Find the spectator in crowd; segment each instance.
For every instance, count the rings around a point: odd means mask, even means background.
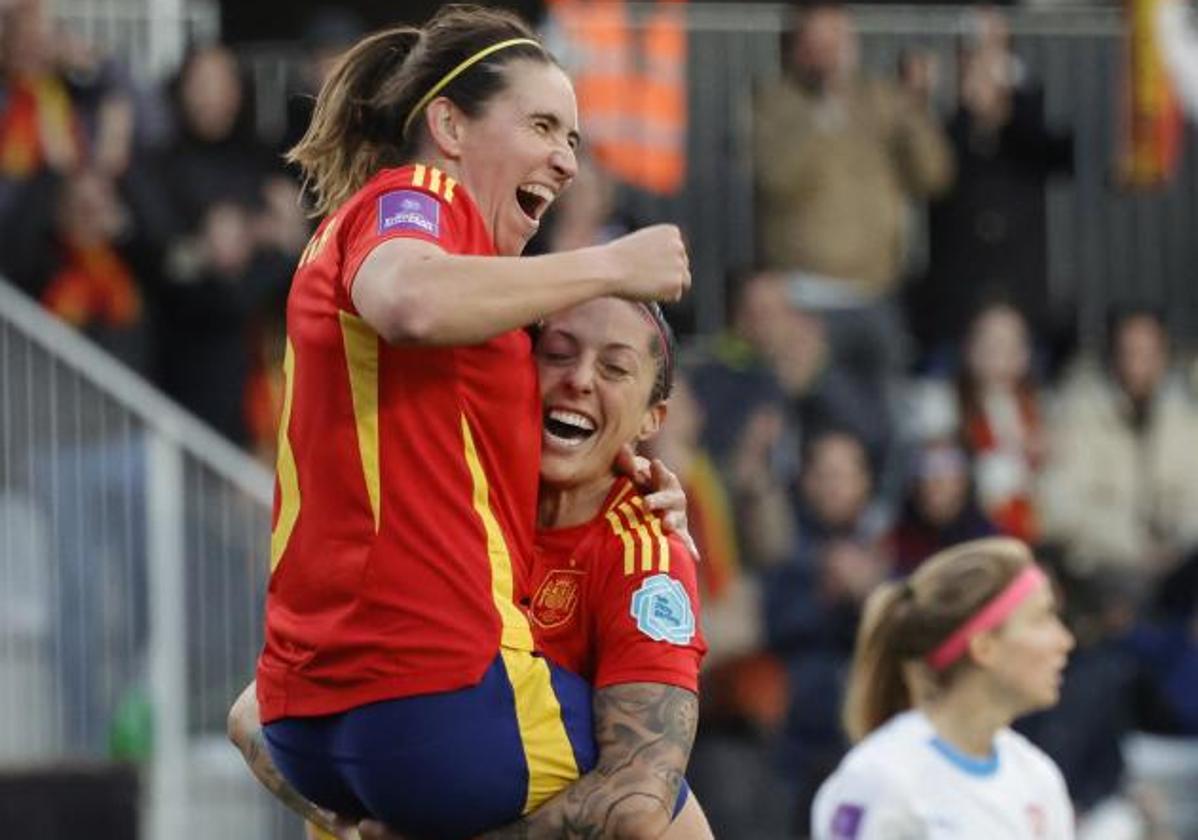
[[[114,62],[103,59],[78,37],[67,31],[53,33],[42,0],[22,0],[0,9],[0,231],[7,246],[0,254],[0,270],[29,279],[30,263],[36,259],[28,250],[47,233],[58,194],[63,190],[60,180],[85,167],[112,178],[125,174],[132,152],[132,106]]]
[[[1013,52],[1008,24],[1000,12],[991,9],[972,12],[972,29],[959,48],[959,107],[946,126],[957,160],[957,177],[952,189],[932,203],[930,215],[930,265],[927,282],[912,291],[911,323],[927,354],[936,355],[958,340],[969,315],[989,298],[1003,296],[1027,319],[1034,335],[1055,341],[1054,307],[1048,290],[1046,189],[1051,179],[1072,172],[1073,135],[1050,128],[1045,119],[1042,91]]]
[[[308,233],[295,184],[279,173],[264,148],[254,139],[240,71],[233,54],[221,46],[199,48],[186,59],[173,86],[177,119],[177,136],[159,162],[161,192],[148,197],[158,203],[158,233],[166,253],[161,312],[160,376],[163,389],[231,440],[246,447],[273,438],[273,429],[254,429],[249,422],[255,397],[249,386],[263,381],[254,376],[264,350],[253,339],[263,331],[277,336],[291,269]]]
[[[909,574],[929,556],[958,543],[993,535],[997,532],[994,526],[979,509],[975,497],[969,461],[964,451],[951,439],[923,443],[914,459],[914,472],[900,517],[888,539],[888,545],[896,573]]]
[[[784,78],[760,91],[754,102],[754,171],[761,260],[765,268],[786,273],[793,283],[803,287],[809,306],[821,305],[829,328],[829,340],[839,364],[858,372],[871,389],[889,400],[906,356],[906,331],[894,303],[894,292],[904,270],[909,202],[937,194],[950,186],[953,168],[950,148],[931,111],[932,63],[918,60],[919,72],[908,73],[902,85],[862,76],[858,70],[858,42],[851,13],[838,5],[822,2],[797,8]]]
[[[754,550],[778,535],[778,518],[788,519],[789,510],[784,492],[758,499],[754,518],[745,518],[746,509],[736,510],[730,487],[700,443],[705,416],[684,375],[676,378],[670,412],[654,445],[654,452],[679,475],[687,495],[689,527],[703,559],[698,568],[703,604],[703,630],[709,646],[701,685],[702,699],[699,727],[688,774],[717,836],[779,838],[787,835],[790,796],[776,771],[774,742],[786,708],[786,676],[778,660],[764,649],[761,570],[777,553],[760,554]],[[769,432],[751,432],[763,424],[754,416],[745,434],[765,445],[744,444],[735,459],[760,482],[770,483]],[[790,540],[789,521],[782,522],[783,539]],[[745,539],[758,530],[757,540]]]
[[[59,72],[43,3],[38,0],[20,0],[0,10],[0,156],[0,176],[7,181],[31,179],[42,170],[67,171],[79,164],[85,155],[85,138],[66,83]]]
[[[114,178],[122,177],[131,167],[134,146],[134,106],[133,87],[126,70],[113,58],[102,53],[78,33],[61,26],[55,34],[59,72],[69,94],[87,145],[87,156],[91,165],[100,172]]]
[[[1147,307],[1117,307],[1109,317],[1108,360],[1105,370],[1082,362],[1065,384],[1049,427],[1050,455],[1041,484],[1040,505],[1047,537],[1063,545],[1071,572],[1084,576],[1118,575],[1143,590],[1179,564],[1198,541],[1198,409],[1172,374],[1171,339],[1161,313]]]
[[[132,154],[132,106],[116,67],[69,30],[53,31],[40,0],[23,0],[0,11],[0,214],[0,271],[14,284],[138,371],[149,371],[153,350],[150,340],[151,318],[146,310],[156,282],[157,267],[154,253],[124,198],[118,180],[127,172]]]
[[[24,205],[19,218],[8,228],[13,240],[6,244],[8,269],[17,285],[38,299],[46,309],[81,331],[135,370],[145,374],[152,368],[152,316],[148,309],[156,284],[157,256],[122,199],[113,180],[97,169],[83,169],[53,180],[55,191]]]
[[[957,389],[962,439],[973,461],[974,479],[982,509],[1002,533],[1035,544],[1040,532],[1034,501],[1034,479],[1042,463],[1045,447],[1039,396],[1033,380],[1031,338],[1021,313],[1008,305],[999,302],[983,308],[972,321],[968,333]]]
[[[881,80],[863,78],[858,71],[858,41],[850,11],[839,6],[823,2],[797,11],[785,78],[762,91],[755,103],[756,177],[763,262],[771,269],[814,275],[856,292],[860,300],[873,300],[892,291],[901,275],[904,237],[903,220],[908,197],[924,197],[947,188],[952,178],[951,152],[930,111],[930,80],[927,74],[912,79],[906,89]]]
[[[830,340],[826,320],[796,302],[793,286],[784,274],[764,271],[746,278],[738,289],[731,328],[703,347],[692,375],[697,394],[708,415],[703,441],[733,482],[734,496],[743,477],[751,486],[756,480],[736,466],[737,453],[747,440],[773,436],[768,463],[774,480],[790,484],[798,476],[798,454],[805,434],[829,427],[848,429],[865,443],[872,462],[883,462],[891,443],[892,428],[884,397],[849,364],[843,362]]]
[[[747,276],[737,284],[729,327],[696,350],[690,378],[696,397],[704,409],[703,444],[721,466],[726,469],[751,418],[759,409],[773,409],[784,417],[786,444],[797,454],[798,423],[788,403],[788,396],[778,371],[779,365],[801,328],[789,301],[787,280],[781,274],[762,272]],[[797,456],[779,452],[770,466],[783,469],[782,480],[793,479],[797,473]]]
[[[864,446],[855,436],[838,430],[825,430],[807,442],[797,499],[801,549],[786,563],[771,572],[767,579],[766,615],[769,644],[787,663],[790,687],[790,706],[786,723],[787,771],[798,794],[797,817],[804,822],[816,788],[837,762],[846,746],[838,718],[843,692],[843,678],[852,654],[854,636],[865,597],[891,572],[869,512],[873,478]]]

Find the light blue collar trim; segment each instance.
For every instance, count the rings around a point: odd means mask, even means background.
[[[994,775],[997,771],[999,766],[999,758],[996,751],[992,751],[990,756],[983,758],[978,758],[965,754],[938,736],[932,738],[929,742],[931,746],[957,768],[970,775],[978,777],[986,777]]]

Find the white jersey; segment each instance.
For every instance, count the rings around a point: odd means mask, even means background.
[[[895,717],[853,748],[818,792],[812,812],[812,840],[1069,840],[1075,836],[1072,808],[1063,777],[1051,759],[1021,735],[1005,728],[996,735],[993,757],[983,761],[960,753],[938,738],[925,714],[912,710]]]

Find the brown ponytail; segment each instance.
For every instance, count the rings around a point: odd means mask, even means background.
[[[842,721],[851,740],[856,743],[892,717],[914,705],[911,664],[918,663],[1034,560],[1029,548],[1018,540],[1005,538],[990,538],[963,543],[929,557],[907,581],[882,584],[867,600],[857,638]],[[940,685],[946,685],[971,664],[968,656],[938,674],[922,669],[918,673]]]
[[[843,723],[852,742],[857,742],[897,713],[911,707],[912,700],[893,641],[909,618],[913,597],[907,583],[889,582],[881,585],[867,598],[857,636],[854,659],[844,707]]]
[[[380,118],[371,107],[371,100],[382,79],[399,67],[421,37],[418,29],[401,27],[375,33],[360,41],[341,58],[321,89],[308,130],[298,144],[287,153],[286,160],[301,167],[308,191],[313,195],[316,213],[322,215],[336,208],[382,167],[400,163],[400,150],[385,138]]]
[[[406,135],[403,124],[420,98],[462,62],[491,45],[514,38],[533,38],[531,31],[517,16],[505,11],[465,5],[444,6],[423,28],[395,27],[368,36],[346,52],[320,90],[310,127],[300,141],[285,157],[302,169],[307,190],[313,198],[315,215],[327,214],[338,207],[381,169],[411,162],[419,154],[428,132],[417,118]],[[472,65],[440,92],[469,117],[477,117],[492,98],[507,86],[502,67],[517,59],[551,62],[548,52],[536,44],[523,44],[496,52]]]

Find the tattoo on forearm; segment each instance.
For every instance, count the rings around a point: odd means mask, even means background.
[[[595,692],[594,711],[599,760],[596,768],[525,819],[485,836],[489,838],[584,838],[619,837],[634,825],[663,832],[669,825],[697,727],[698,701],[694,693],[681,688],[655,683],[637,683],[610,687]]]
[[[274,764],[266,745],[263,728],[259,727],[248,736],[243,748],[243,755],[255,777],[284,805],[305,819],[330,832],[336,831],[333,815],[306,799],[288,783]]]

